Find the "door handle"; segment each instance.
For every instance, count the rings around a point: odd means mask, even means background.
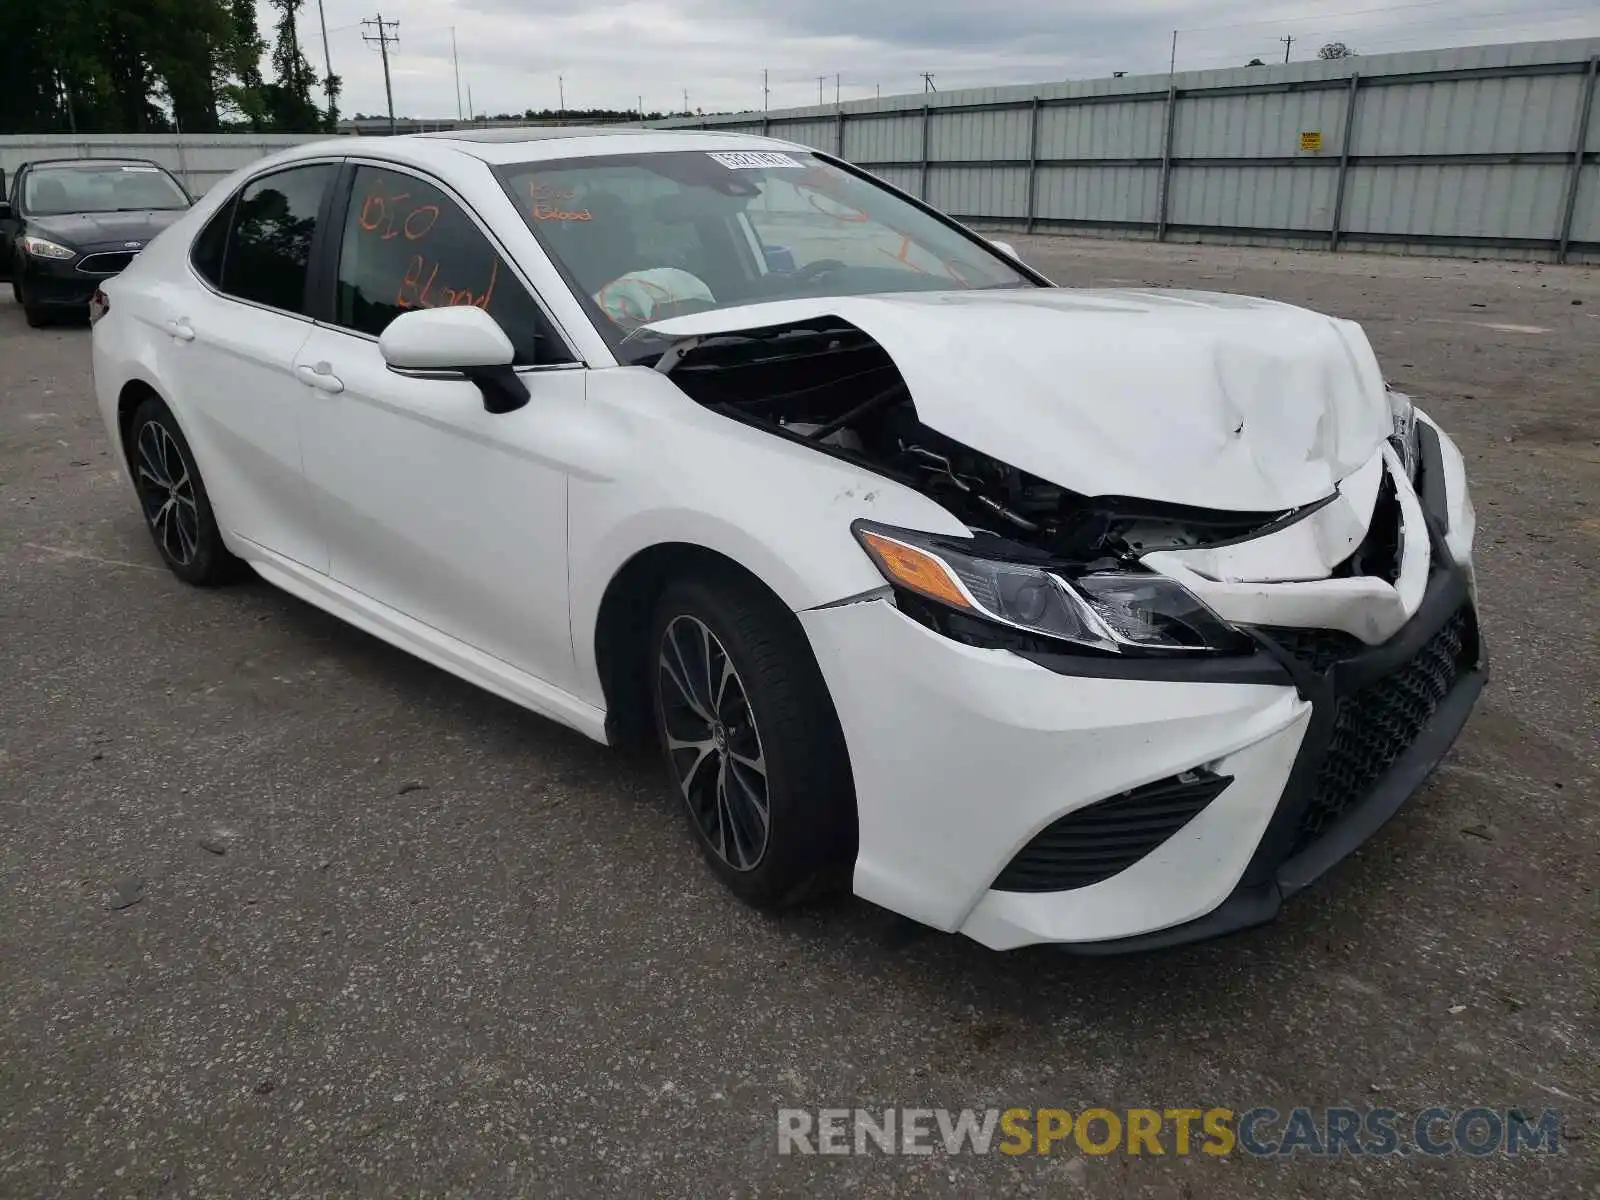
[[[164,327],[167,333],[176,340],[184,342],[192,342],[195,338],[195,332],[186,319],[179,319],[166,321]]]
[[[295,373],[301,382],[316,389],[335,394],[342,392],[345,385],[332,371],[331,366],[326,362],[320,362],[313,366],[302,364],[296,366]]]

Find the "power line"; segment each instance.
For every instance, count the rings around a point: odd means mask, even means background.
[[[388,49],[391,43],[398,45],[399,41],[397,32],[399,22],[395,20],[385,20],[380,13],[371,19],[365,19],[360,23],[363,27],[363,40],[370,44],[378,45],[382,57],[385,87],[389,121],[389,131],[392,136],[397,132],[389,64]],[[370,26],[376,26],[377,34],[371,34],[365,30]]]

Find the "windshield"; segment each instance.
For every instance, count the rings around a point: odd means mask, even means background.
[[[597,323],[614,345],[641,325],[695,312],[770,300],[915,291],[1039,286],[984,244],[874,183],[801,151],[683,151],[532,162],[499,168],[499,177],[537,238],[601,319]]]
[[[189,207],[189,200],[174,179],[159,167],[148,164],[111,164],[84,166],[64,164],[32,168],[25,176],[24,211],[38,216],[105,212],[185,209]]]

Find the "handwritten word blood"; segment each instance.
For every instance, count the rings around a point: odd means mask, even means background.
[[[454,288],[443,286],[434,291],[441,264],[436,260],[430,264],[423,255],[417,254],[412,257],[396,294],[395,303],[398,308],[428,308],[452,306],[474,306],[487,310],[492,298],[498,274],[499,257],[492,259],[488,281],[482,292],[475,294],[470,287]]]
[[[552,205],[535,204],[532,210],[532,215],[535,220],[544,221],[589,221],[593,219],[591,212],[587,209],[571,210],[562,210]]]

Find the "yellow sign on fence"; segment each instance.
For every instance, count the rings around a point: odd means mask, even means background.
[[[1320,152],[1323,147],[1323,134],[1319,131],[1301,131],[1300,136],[1300,150],[1308,152]]]

